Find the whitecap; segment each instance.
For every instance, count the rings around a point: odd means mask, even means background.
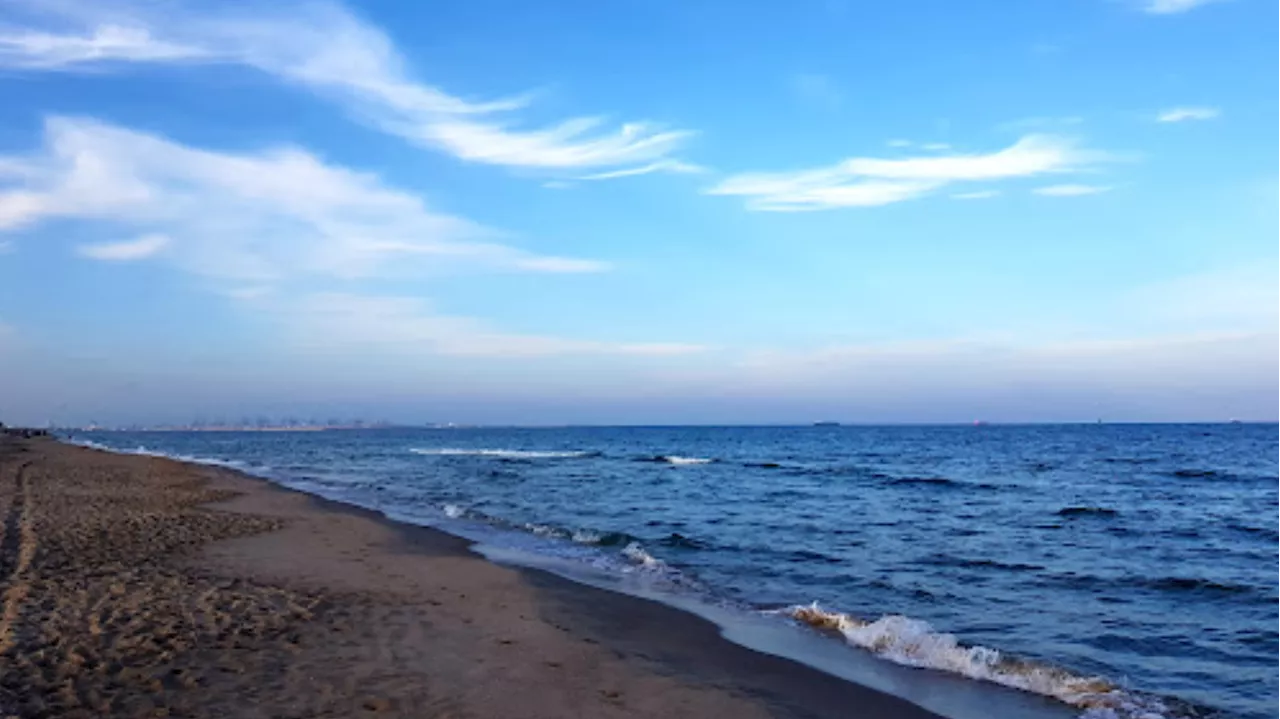
[[[885,615],[874,621],[866,621],[843,613],[826,610],[815,604],[787,607],[782,613],[815,627],[839,633],[847,642],[898,664],[944,671],[1053,698],[1085,711],[1083,715],[1089,719],[1161,719],[1169,709],[1156,698],[1132,695],[1100,677],[1081,676],[1060,668],[1010,657],[995,649],[979,645],[969,646],[960,643],[954,635],[937,631],[925,621],[900,615]]]
[[[688,457],[672,455],[663,455],[659,460],[674,465],[685,465],[708,464],[713,462],[714,460],[710,458]]]
[[[621,550],[621,554],[630,561],[646,569],[660,569],[664,567],[665,563],[649,554],[642,546],[639,542],[633,541]]]
[[[531,450],[499,449],[434,448],[410,448],[409,451],[414,454],[434,456],[476,456],[519,459],[574,458],[586,457],[592,453],[581,451],[553,451]]]

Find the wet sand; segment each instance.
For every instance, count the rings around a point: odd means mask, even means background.
[[[857,717],[899,719],[937,717],[913,704],[795,663],[731,644],[703,619],[660,604],[575,584],[549,574],[496,565],[469,551],[467,542],[439,531],[392,522],[377,514],[294,492],[231,471],[148,457],[115,455],[39,439],[0,439],[0,716],[42,717],[157,716],[186,717],[671,717]]]

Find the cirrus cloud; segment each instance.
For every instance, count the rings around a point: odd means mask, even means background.
[[[170,240],[166,235],[158,234],[148,234],[129,241],[83,245],[78,248],[78,252],[83,256],[94,259],[110,261],[130,261],[148,258],[157,254],[170,244]]]
[[[446,268],[476,266],[490,269],[561,273],[595,272],[609,267],[595,260],[539,255],[496,242],[504,233],[431,209],[421,198],[386,185],[374,175],[332,165],[301,149],[286,146],[239,153],[210,151],[86,118],[54,117],[46,121],[44,146],[27,155],[0,157],[0,230],[13,230],[54,219],[82,221],[93,231],[117,236],[122,228],[142,232],[138,240],[83,246],[80,253],[97,259],[134,260],[161,252],[185,271],[226,280],[270,282],[303,277],[348,279],[377,276],[406,276]]]
[[[1055,135],[1026,135],[1008,148],[985,154],[938,154],[893,158],[850,158],[830,167],[788,172],[756,172],[734,175],[705,190],[706,194],[745,197],[747,209],[762,211],[800,211],[884,205],[922,197],[949,185],[968,182],[989,182],[1077,172],[1108,158],[1106,154],[1081,148],[1072,140]]]
[[[1188,106],[1171,108],[1160,112],[1156,118],[1156,122],[1167,123],[1172,123],[1188,121],[1207,120],[1219,117],[1221,113],[1218,108],[1201,106]]]
[[[0,30],[0,67],[37,71],[95,71],[131,63],[231,64],[249,67],[338,103],[352,116],[380,130],[469,162],[553,173],[595,170],[601,179],[657,172],[682,172],[688,166],[672,157],[693,133],[646,121],[626,122],[611,130],[599,116],[576,117],[539,128],[524,128],[514,114],[531,104],[528,95],[485,101],[469,101],[416,79],[389,36],[336,4],[318,3],[215,10],[201,4],[71,0],[39,8],[40,23]]]
[[[1201,6],[1220,1],[1221,0],[1146,0],[1143,5],[1143,10],[1149,14],[1163,15],[1184,13]]]
[[[1072,197],[1099,194],[1110,191],[1112,187],[1081,184],[1059,184],[1034,189],[1032,192],[1037,195],[1053,197]]]

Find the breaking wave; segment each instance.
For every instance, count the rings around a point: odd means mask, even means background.
[[[689,457],[674,455],[657,455],[652,457],[642,458],[637,461],[642,461],[675,465],[687,465],[708,464],[717,461],[712,458],[707,458]]]
[[[118,449],[89,440],[79,439],[69,439],[67,443],[91,449],[118,454],[127,454],[160,458],[195,464],[241,470],[247,470],[249,466],[244,462],[236,460],[227,460],[174,453],[169,453],[153,450],[140,445],[133,449]]]
[[[944,671],[1049,697],[1085,711],[1083,716],[1093,719],[1162,719],[1171,709],[1158,698],[1133,695],[1102,678],[1082,676],[1063,669],[1014,657],[981,645],[965,646],[953,635],[935,631],[927,622],[900,615],[886,615],[874,621],[867,621],[842,613],[823,609],[816,603],[785,608],[781,613],[819,629],[837,633],[849,643],[898,664]]]
[[[633,563],[643,568],[647,569],[660,570],[666,567],[665,563],[649,554],[638,541],[633,541],[623,548],[621,552],[622,556]]]
[[[583,451],[554,451],[532,450],[495,449],[437,448],[410,448],[409,452],[420,455],[439,456],[477,456],[516,459],[581,458],[585,457],[598,456],[598,453]]]

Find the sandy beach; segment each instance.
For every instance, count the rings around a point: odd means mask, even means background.
[[[462,539],[277,487],[232,471],[149,457],[116,455],[40,439],[0,438],[0,598],[0,716],[45,717],[149,716],[322,717],[374,716],[431,717],[934,717],[909,702],[722,640],[715,625],[666,606],[572,583],[548,574],[496,565],[471,552]]]

